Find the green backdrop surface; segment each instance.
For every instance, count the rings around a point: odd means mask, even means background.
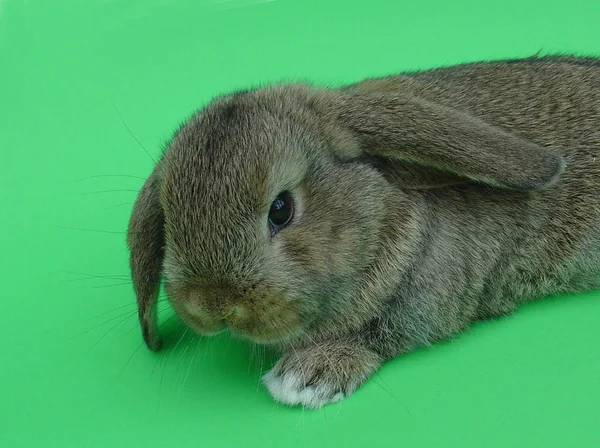
[[[232,89],[285,79],[307,79],[320,83],[336,83],[400,71],[476,60],[559,52],[600,54],[600,1],[485,1],[218,0],[0,0],[0,271],[2,278],[0,321],[0,447],[206,446],[485,447],[600,447],[600,293],[546,299],[523,307],[514,317],[477,325],[457,339],[392,361],[350,399],[314,412],[276,405],[259,382],[260,374],[274,361],[229,338],[199,339],[186,332],[164,303],[161,312],[166,349],[154,355],[141,346],[128,270],[124,233],[135,194],[154,164],[141,145],[154,157],[180,121],[212,97]]]

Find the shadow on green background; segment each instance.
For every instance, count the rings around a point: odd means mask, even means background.
[[[260,373],[273,362],[241,343],[224,338],[198,340],[184,330],[163,302],[161,317],[168,347],[158,354],[149,353],[141,344],[128,272],[124,233],[133,199],[154,164],[135,139],[154,157],[179,122],[218,93],[281,79],[307,79],[320,83],[341,83],[369,76],[476,60],[559,52],[600,54],[600,3],[596,1],[455,1],[406,2],[297,0],[182,1],[172,0],[0,0],[0,106],[1,196],[0,270],[3,280],[0,326],[4,337],[0,349],[0,447],[214,446],[599,447],[600,443],[600,293],[540,301],[523,308],[516,316],[480,325],[453,341],[394,360],[350,399],[315,412],[276,405],[259,383]]]

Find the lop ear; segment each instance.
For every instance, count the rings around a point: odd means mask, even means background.
[[[521,190],[535,190],[553,186],[564,169],[564,159],[551,150],[519,137],[476,117],[449,107],[400,92],[389,90],[385,92],[353,93],[348,91],[335,93],[332,101],[324,101],[327,118],[348,131],[357,142],[363,155],[400,161],[410,161],[421,167],[421,171],[415,171],[416,178],[426,180],[435,185],[436,174],[428,173],[426,166],[455,176],[456,183],[463,183],[470,180],[487,184],[497,187]]]
[[[396,185],[400,186],[405,189],[416,190],[428,190],[472,183],[470,179],[456,175],[452,173],[406,160],[377,157],[370,157],[369,162],[374,166]]]
[[[160,348],[161,342],[158,332],[157,303],[164,251],[164,223],[163,214],[158,197],[158,190],[159,180],[156,168],[141,189],[135,203],[129,224],[127,240],[130,251],[130,268],[137,300],[139,318],[142,329],[143,339],[150,350],[157,352]]]

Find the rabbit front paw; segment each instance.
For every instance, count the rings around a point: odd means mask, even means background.
[[[362,347],[336,343],[325,343],[292,350],[283,356],[271,370],[264,375],[263,380],[269,391],[276,401],[289,405],[299,405],[306,408],[317,409],[329,403],[337,402],[350,395],[371,375],[376,371],[380,364],[380,359],[375,353]]]

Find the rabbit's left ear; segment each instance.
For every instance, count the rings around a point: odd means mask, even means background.
[[[328,122],[345,129],[358,144],[359,154],[400,161],[409,161],[425,168],[429,167],[456,176],[457,183],[460,178],[483,183],[497,187],[521,190],[535,190],[550,187],[555,183],[564,169],[564,159],[551,150],[519,137],[476,117],[449,107],[399,92],[389,92],[382,93],[333,93],[320,98],[319,105]],[[335,151],[356,151],[350,146],[342,145]]]
[[[161,342],[158,332],[157,303],[164,252],[164,217],[159,201],[158,191],[159,183],[157,167],[145,182],[139,193],[133,209],[128,228],[127,242],[130,250],[130,269],[138,305],[138,314],[142,330],[143,339],[150,350],[155,351],[159,350]]]

